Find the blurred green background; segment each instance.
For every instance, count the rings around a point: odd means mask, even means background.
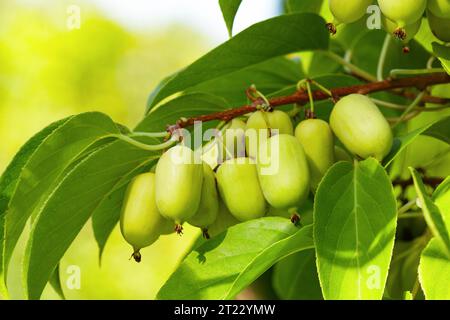
[[[148,95],[161,79],[187,65],[227,38],[227,32],[216,0],[198,0],[194,2],[182,0],[153,1],[143,0],[124,1],[116,0],[75,1],[19,0],[7,2],[0,0],[0,140],[0,172],[2,172],[23,143],[39,130],[55,120],[77,113],[96,110],[106,113],[116,121],[132,127],[142,118]],[[124,242],[117,227],[106,246],[101,268],[98,262],[98,251],[89,222],[66,254],[61,265],[61,275],[64,292],[68,299],[152,299],[198,233],[189,227],[182,238],[175,235],[165,236],[155,244],[142,251],[143,261],[139,265],[130,260],[131,248]],[[402,168],[428,164],[429,174],[445,176],[450,173],[450,154],[448,146],[431,138],[422,137],[407,151]],[[237,31],[277,13],[280,0],[248,0],[243,2],[235,23]],[[21,253],[26,239],[22,239],[14,255],[8,280],[12,298],[19,299],[23,297],[21,275]],[[79,266],[81,273],[81,288],[72,290],[65,286],[72,265]],[[410,124],[410,130],[431,121],[438,115],[424,114]],[[72,4],[80,11],[80,29],[72,29],[67,26],[73,17]],[[58,299],[57,295],[48,285],[42,299]],[[443,96],[449,96],[448,85],[436,90]]]
[[[226,40],[227,32],[216,0],[198,0],[193,8],[185,0],[153,1],[69,1],[25,0],[21,1],[0,1],[0,140],[0,172],[2,172],[23,143],[39,130],[54,121],[72,114],[94,110],[106,113],[118,122],[133,127],[143,115],[148,95],[161,79],[192,62],[220,42]],[[194,229],[187,229],[183,238],[174,235],[165,237],[154,245],[142,251],[143,261],[140,265],[130,260],[131,249],[120,236],[120,231],[116,229],[106,247],[101,269],[98,263],[98,251],[89,222],[66,254],[61,265],[62,285],[68,299],[149,299],[153,298],[197,233]],[[13,258],[8,281],[12,299],[23,298],[21,275],[21,253],[26,239],[22,239]],[[81,272],[81,289],[71,291],[65,284],[72,264],[78,266]],[[55,300],[59,297],[48,285],[42,298]],[[241,20],[250,25],[256,19],[263,19],[256,14],[250,20],[243,16]],[[266,10],[261,11],[263,15],[272,11],[266,0]],[[77,23],[77,13],[80,17],[80,28],[70,28]]]

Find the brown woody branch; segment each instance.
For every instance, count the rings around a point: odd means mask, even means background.
[[[354,93],[367,94],[383,91],[406,88],[416,88],[420,90],[424,90],[429,86],[450,83],[450,76],[445,73],[432,73],[434,74],[395,79],[388,79],[383,81],[345,87],[330,89],[335,99]],[[256,111],[258,106],[262,101],[256,100],[252,104],[215,113],[179,120],[176,125],[168,127],[168,131],[172,133],[174,129],[188,127],[192,125],[197,121],[206,122],[216,120],[229,121],[234,118]],[[303,105],[309,102],[308,94],[303,91],[298,91],[291,95],[276,97],[269,100],[270,106],[274,108],[280,106],[297,103]],[[331,99],[328,95],[322,91],[318,90],[312,93],[314,101]],[[443,103],[449,102],[449,100],[427,96],[427,99]]]

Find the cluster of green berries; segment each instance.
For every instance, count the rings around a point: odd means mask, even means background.
[[[215,235],[235,224],[269,215],[284,215],[296,223],[299,219],[297,212],[312,190],[313,194],[327,171],[337,161],[352,161],[351,153],[358,158],[373,157],[381,161],[391,149],[393,140],[390,126],[376,105],[365,95],[353,94],[340,99],[335,105],[330,117],[330,125],[325,120],[310,118],[302,121],[294,128],[291,118],[287,113],[278,110],[264,111],[260,110],[251,114],[246,121],[234,118],[223,130],[223,136],[220,140],[220,165],[214,169],[197,157],[196,153],[186,146],[177,145],[164,152],[156,166],[155,171],[138,175],[129,184],[123,204],[120,221],[122,235],[133,248],[133,256],[136,261],[141,261],[140,249],[152,244],[162,235],[182,231],[182,224],[186,222],[203,230],[204,236]],[[255,143],[251,143],[248,132],[259,132]],[[339,139],[345,149],[335,144],[335,136]],[[263,171],[271,169],[276,161],[276,169],[268,173]]]
[[[379,6],[382,14],[381,20],[384,30],[404,43],[407,49],[406,45],[419,32],[424,14],[426,13],[429,25],[434,35],[440,40],[446,43],[450,42],[450,0],[376,0]],[[340,24],[347,24],[355,22],[363,17],[367,13],[367,8],[375,2],[374,0],[329,0],[329,8],[334,17],[334,22],[327,25],[331,33],[336,33],[336,27]]]

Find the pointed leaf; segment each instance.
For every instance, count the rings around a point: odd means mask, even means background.
[[[94,146],[98,146],[99,141],[119,132],[115,123],[106,115],[96,112],[90,112],[71,117],[45,138],[32,154],[22,169],[17,185],[9,202],[4,224],[3,253],[3,269],[5,274],[13,251],[27,221],[32,214],[42,206],[47,197],[52,191],[65,171],[88,149]]]
[[[405,135],[394,138],[394,143],[391,151],[386,157],[383,162],[385,167],[389,166],[396,157],[409,145],[420,135],[425,135],[430,136],[443,141],[450,144],[450,116],[448,116],[435,122],[415,130]]]
[[[5,215],[12,197],[17,186],[22,170],[38,147],[41,145],[44,140],[48,136],[59,127],[69,120],[68,118],[52,123],[34,136],[25,144],[22,147],[8,166],[0,178],[0,238],[3,244],[4,242],[4,231]],[[4,274],[2,265],[3,250],[0,250],[0,295],[7,296]]]
[[[199,84],[262,62],[275,57],[298,51],[324,49],[328,47],[329,34],[324,27],[325,21],[317,15],[308,13],[295,14],[279,16],[253,25],[210,52],[170,79],[153,100],[152,105],[156,104],[165,98],[177,92],[182,91]]]
[[[227,27],[228,31],[230,37],[232,37],[232,32],[234,20],[242,0],[219,0],[220,7]]]
[[[47,281],[63,255],[91,215],[103,197],[111,191],[121,177],[125,175],[153,157],[159,157],[157,153],[143,150],[121,141],[114,141],[97,150],[84,159],[70,171],[48,197],[35,220],[27,246],[24,261],[24,276],[27,294],[30,299],[38,299]]]
[[[316,265],[315,249],[309,249],[292,255],[282,260],[275,265],[273,275],[273,286],[279,298],[285,300],[319,300],[323,299],[320,284],[318,277]]]
[[[286,12],[291,13],[298,12],[302,12],[319,13],[321,9],[323,2],[323,0],[307,0],[309,1],[301,0],[285,0],[285,6]]]
[[[435,238],[430,241],[428,245],[422,253],[419,268],[419,277],[421,286],[425,294],[427,300],[450,300],[450,260],[446,254],[446,250],[443,244],[437,239]]]
[[[446,224],[447,232],[450,233],[450,175],[437,187],[432,196],[433,200],[440,211]]]
[[[425,187],[421,178],[419,174],[415,169],[410,167],[409,169],[413,178],[416,191],[427,224],[435,237],[437,237],[442,243],[444,251],[450,259],[450,237],[443,217],[439,209],[427,193]]]
[[[312,226],[307,226],[300,229],[293,226],[289,220],[275,217],[271,217],[250,221],[233,226],[223,233],[202,244],[187,256],[158,293],[158,299],[232,299],[243,289],[255,280],[275,263],[288,255],[313,247],[312,234]]]
[[[396,203],[391,183],[385,171],[375,159],[370,158],[353,165],[347,162],[339,162],[330,169],[320,184],[315,198],[314,225],[314,239],[316,248],[318,272],[322,288],[322,292],[325,299],[382,299],[393,248],[396,226]]]
[[[50,278],[49,282],[52,287],[59,296],[61,299],[65,300],[65,296],[61,285],[60,270],[60,265],[58,264],[56,268],[52,274]]]

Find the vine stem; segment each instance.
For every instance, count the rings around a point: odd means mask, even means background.
[[[422,92],[418,94],[416,98],[405,110],[394,125],[394,127],[395,127],[408,118],[407,117],[410,111],[417,107],[422,100],[423,96],[425,95],[425,91],[422,91]],[[413,112],[417,112],[421,113],[419,111],[415,111]]]
[[[392,38],[390,34],[387,34],[384,41],[380,55],[377,67],[377,80],[381,82],[384,78],[383,74],[386,58],[390,43]]]
[[[427,74],[440,73],[444,71],[444,69],[440,68],[428,68],[426,69],[395,69],[391,70],[390,75],[390,76],[394,78],[400,75],[422,75]]]
[[[115,137],[121,140],[139,148],[144,150],[151,151],[157,151],[165,149],[173,145],[176,141],[176,139],[170,139],[167,141],[160,144],[155,145],[151,145],[140,142],[128,136],[120,134],[113,135],[113,137]]]
[[[368,83],[339,88],[329,89],[334,97],[342,97],[353,93],[366,94],[377,92],[403,88],[416,88],[423,91],[428,86],[440,84],[450,83],[450,76],[446,73],[434,73],[432,74],[415,76],[396,79],[389,79],[378,82]],[[236,108],[230,109],[223,111],[189,118],[185,118],[178,120],[175,126],[169,126],[168,131],[172,133],[178,128],[183,128],[191,126],[197,121],[205,122],[217,120],[229,121],[237,117],[256,111],[259,102],[256,101],[251,104]],[[290,95],[277,97],[268,100],[272,108],[285,105],[294,104],[304,105],[309,102],[309,97],[307,92],[302,91],[298,91]],[[321,90],[312,91],[312,95],[315,101],[331,99],[329,95]],[[448,100],[443,100],[442,103],[448,103]]]
[[[379,106],[384,107],[389,109],[400,110],[404,110],[408,107],[407,106],[393,103],[381,100],[375,98],[371,98],[371,100]],[[430,108],[417,107],[413,108],[413,110],[417,110],[423,112],[431,112],[442,111],[442,110],[450,108],[450,102],[449,105],[438,107],[428,107]]]
[[[165,132],[133,132],[127,136],[131,137],[142,137],[161,138],[168,138],[168,135],[167,131],[163,131]]]

